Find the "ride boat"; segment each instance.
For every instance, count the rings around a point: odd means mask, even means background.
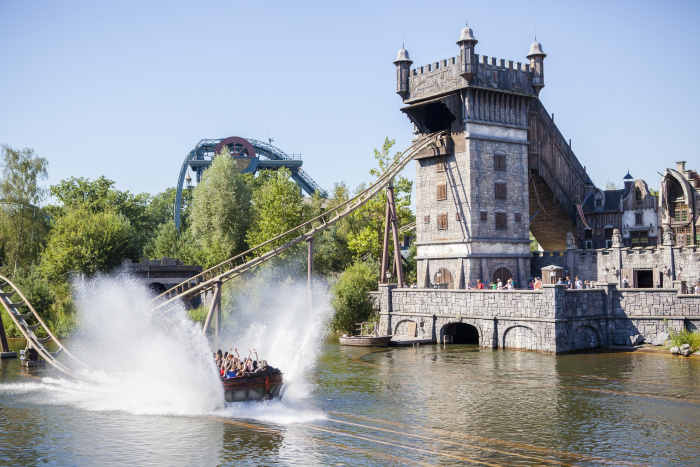
[[[283,383],[283,373],[278,369],[267,365],[263,360],[260,366],[253,372],[245,372],[239,376],[223,379],[222,382],[225,393],[225,401],[230,402],[269,400],[276,397],[280,397],[281,390]]]
[[[355,336],[340,336],[339,339],[340,345],[349,346],[378,347],[383,347],[388,345],[393,336],[389,335],[379,335],[378,327],[378,323],[372,322],[357,323],[359,335]],[[372,326],[372,330],[370,333],[370,323]]]

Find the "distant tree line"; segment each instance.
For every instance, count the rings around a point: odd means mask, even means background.
[[[173,220],[176,192],[175,187],[156,194],[135,194],[117,189],[115,182],[102,176],[94,180],[71,176],[45,190],[40,183],[48,177],[48,161],[31,150],[2,146],[0,192],[0,272],[16,283],[55,332],[65,335],[74,325],[74,307],[71,294],[71,279],[112,272],[127,258],[137,263],[143,258],[174,257],[188,264],[198,264],[208,268],[264,242],[346,201],[353,195],[345,182],[337,182],[329,197],[313,196],[305,199],[288,170],[262,171],[256,176],[239,173],[234,161],[225,151],[218,155],[195,188],[183,192],[180,230],[176,229]],[[335,315],[333,330],[352,333],[356,322],[369,319],[374,311],[366,291],[376,288],[379,272],[377,264],[383,238],[386,195],[380,194],[347,219],[330,227],[315,239],[314,270],[333,284]],[[307,264],[303,245],[276,259],[281,279],[305,273]],[[413,182],[398,176],[394,182],[400,226],[416,220],[409,207]],[[398,153],[390,153],[395,141],[387,139],[375,153],[377,165],[369,174],[376,178],[389,166]],[[415,260],[410,258],[404,266],[408,281],[415,281]],[[3,321],[10,334],[19,335],[3,312]],[[266,248],[272,249],[290,240],[283,238]],[[356,188],[356,194],[365,188],[364,184]],[[51,195],[51,204],[44,205]]]

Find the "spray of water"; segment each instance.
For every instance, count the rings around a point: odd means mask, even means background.
[[[137,279],[126,276],[104,276],[75,284],[80,327],[68,343],[69,349],[91,369],[87,376],[98,383],[93,384],[57,378],[45,378],[37,395],[45,403],[72,405],[86,410],[119,411],[136,414],[216,415],[228,417],[253,418],[278,423],[299,422],[323,417],[308,398],[313,388],[308,381],[317,361],[331,312],[327,286],[314,286],[313,307],[309,307],[309,298],[305,281],[276,284],[271,279],[279,277],[279,272],[264,271],[243,286],[244,292],[227,296],[223,313],[228,324],[218,341],[210,342],[203,336],[200,326],[189,319],[184,307],[173,309],[164,315],[151,313],[149,303],[152,297],[144,285]],[[227,348],[236,346],[243,357],[255,348],[260,358],[284,371],[283,399],[260,403],[225,403],[223,391],[212,356],[212,347]]]

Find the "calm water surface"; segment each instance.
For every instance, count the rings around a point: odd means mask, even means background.
[[[634,353],[598,353],[555,356],[513,351],[488,351],[466,346],[372,349],[339,347],[337,341],[326,343],[309,388],[291,389],[282,402],[235,404],[216,412],[185,416],[136,414],[80,401],[85,387],[64,380],[50,370],[24,371],[16,359],[0,361],[0,465],[366,465],[698,465],[700,461],[700,358],[672,358],[666,355]],[[22,341],[13,341],[13,348],[23,348]]]

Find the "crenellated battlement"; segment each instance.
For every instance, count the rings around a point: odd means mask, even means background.
[[[516,94],[533,96],[537,94],[533,84],[534,74],[530,71],[530,64],[475,54],[476,62],[476,74],[469,82],[463,79],[460,72],[462,63],[460,57],[453,57],[410,69],[408,84],[409,93],[405,102],[410,103],[464,88],[480,88]]]

